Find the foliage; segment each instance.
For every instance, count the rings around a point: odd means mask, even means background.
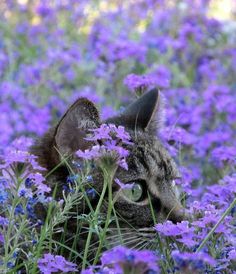
[[[102,1],[28,1],[25,5],[13,0],[0,3],[2,17],[0,23],[0,156],[0,271],[7,272],[20,270],[23,266],[29,273],[52,273],[58,271],[75,271],[75,258],[82,257],[83,268],[90,267],[83,273],[93,273],[97,271],[104,273],[159,273],[232,273],[236,263],[236,242],[235,203],[236,183],[236,137],[236,92],[235,71],[236,67],[235,26],[233,22],[223,22],[207,17],[207,1],[176,1],[173,5],[166,0],[158,1],[141,0],[135,1]],[[153,239],[156,252],[131,250],[121,246],[103,253],[101,245],[93,262],[86,260],[91,245],[89,238],[95,232],[103,243],[113,208],[111,197],[107,216],[99,216],[99,207],[88,216],[78,216],[91,227],[84,254],[80,254],[75,250],[70,250],[70,263],[59,254],[65,246],[62,241],[55,241],[52,237],[59,223],[64,224],[69,216],[70,209],[82,198],[94,195],[92,188],[86,192],[81,186],[91,180],[89,163],[79,176],[68,180],[63,200],[58,201],[45,182],[35,158],[27,152],[33,138],[43,135],[49,127],[59,119],[69,105],[78,97],[86,97],[100,106],[102,119],[107,118],[118,112],[137,96],[154,86],[159,87],[166,99],[165,113],[166,125],[161,131],[161,139],[180,166],[182,179],[177,181],[185,193],[183,200],[193,220],[174,224],[169,221],[154,225],[158,235]],[[35,215],[34,206],[37,202],[47,205],[50,216],[42,223]],[[115,166],[104,167],[104,192],[110,188]],[[127,137],[121,128],[120,135]],[[116,151],[126,151],[115,146]],[[105,235],[100,225],[105,225]],[[102,264],[95,266],[100,258]],[[122,153],[120,160],[126,158]]]

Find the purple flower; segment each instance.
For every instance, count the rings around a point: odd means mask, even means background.
[[[116,115],[116,111],[110,106],[104,106],[101,111],[101,119],[103,120],[107,120],[107,119],[112,117]]]
[[[7,226],[9,224],[9,220],[7,218],[0,216],[0,226]]]
[[[236,250],[235,249],[231,250],[228,254],[228,256],[229,260],[236,261]]]
[[[75,271],[73,272],[77,272],[77,268],[76,264],[72,263],[68,261],[62,256],[56,255],[56,256],[49,253],[46,254],[44,254],[43,258],[42,258],[38,260],[38,266],[41,272],[45,274],[49,274],[54,272],[58,272],[60,271],[64,273]]]
[[[172,256],[179,271],[185,273],[184,271],[193,271],[197,271],[193,273],[202,273],[207,269],[207,265],[214,266],[215,266],[216,262],[213,258],[206,253],[199,252],[193,253],[183,252],[182,254],[179,250],[176,250],[172,251]]]
[[[41,173],[37,172],[36,172],[34,173],[29,174],[28,178],[34,181],[34,186],[35,186],[37,190],[36,192],[39,194],[49,193],[51,190],[51,188],[43,182],[45,182],[45,179]]]
[[[140,91],[143,92],[147,90],[156,86],[156,78],[150,75],[143,75],[129,74],[124,80],[124,85],[126,85],[130,91],[131,90],[132,92],[136,92]]]
[[[157,265],[157,257],[150,251],[142,251],[132,250],[125,247],[119,246],[116,247],[108,251],[104,252],[101,258],[102,266],[107,266],[110,268],[114,269],[114,272],[118,274],[118,273],[122,274],[125,269],[129,269],[131,274],[132,273],[140,273],[144,274],[150,270],[154,270],[154,273],[159,273],[159,269]]]
[[[82,150],[78,150],[76,153],[76,155],[80,158],[82,158],[86,160],[98,159],[101,155],[101,146],[97,145],[94,146],[93,145],[91,149],[87,149],[83,151]]]
[[[50,6],[45,3],[47,2],[41,2],[38,6],[36,10],[39,15],[43,17],[47,17],[52,15],[53,13],[53,11],[51,7],[48,7]]]
[[[121,140],[123,144],[124,143],[127,144],[131,144],[130,139],[131,138],[129,134],[125,129],[123,126],[118,126],[118,127],[112,124],[102,124],[99,128],[93,129],[91,129],[91,132],[93,132],[93,136],[87,137],[84,139],[91,141],[106,140],[111,140],[115,137],[116,140]]]
[[[127,132],[123,126],[118,126],[118,127],[114,125],[110,124],[110,129],[116,136],[116,138],[121,140],[123,142],[121,143],[128,144],[133,144],[130,141],[131,138],[129,133]]]
[[[127,170],[128,166],[125,159],[129,155],[129,151],[121,145],[131,145],[132,143],[130,140],[130,134],[125,131],[124,127],[120,126],[116,126],[112,124],[107,125],[103,123],[99,128],[91,130],[93,135],[85,138],[86,140],[91,141],[98,143],[97,145],[93,145],[91,148],[84,151],[80,150],[77,151],[76,154],[79,157],[88,160],[93,160],[91,159],[97,160],[105,156],[110,156],[115,159],[118,165]]]
[[[158,232],[160,232],[166,236],[177,236],[182,235],[186,233],[190,233],[194,232],[194,228],[189,227],[189,222],[187,221],[183,221],[179,223],[175,224],[170,221],[166,221],[165,223],[161,224],[161,223],[156,225],[155,228]]]
[[[104,139],[109,140],[110,140],[113,138],[110,136],[111,130],[110,126],[106,124],[102,124],[99,128],[93,129],[90,130],[95,134],[93,136],[85,138],[86,140],[95,141]]]
[[[183,221],[179,223],[175,224],[174,225],[171,221],[167,221],[162,224],[157,224],[155,227],[156,230],[166,236],[171,236],[175,237],[177,241],[181,242],[187,246],[188,247],[192,247],[194,246],[199,243],[195,240],[196,236],[195,232],[195,228],[190,226],[189,222],[187,221]]]
[[[236,149],[235,147],[225,146],[221,146],[216,148],[211,151],[211,157],[214,162],[219,166],[222,166],[222,163],[236,164]]]
[[[0,233],[0,244],[4,244],[4,235]]]
[[[21,204],[18,204],[15,208],[15,212],[14,210],[15,215],[24,215],[25,213],[25,212]]]
[[[166,88],[170,87],[170,81],[171,77],[170,70],[166,67],[162,65],[163,66],[158,66],[158,68],[153,71],[150,75],[155,79],[156,79],[156,86],[160,87],[161,88]]]
[[[169,142],[175,142],[178,144],[190,145],[195,144],[196,140],[196,137],[183,128],[181,127],[165,127],[165,129],[163,129],[161,134],[163,138]]]
[[[121,182],[118,178],[116,178],[114,179],[115,183],[119,185],[121,189],[131,189],[133,186],[132,182],[131,184],[125,184]]]

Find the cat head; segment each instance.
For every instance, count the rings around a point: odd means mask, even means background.
[[[124,126],[129,133],[133,144],[130,148],[129,155],[127,159],[128,167],[127,171],[118,167],[115,177],[125,184],[132,183],[132,188],[124,191],[120,191],[118,186],[114,181],[113,186],[113,194],[117,199],[115,207],[124,221],[135,227],[149,227],[153,226],[153,213],[154,211],[156,221],[159,222],[169,219],[175,222],[180,221],[184,219],[184,211],[179,200],[174,181],[179,175],[177,168],[175,163],[158,138],[158,134],[162,111],[161,96],[156,88],[146,93],[131,104],[120,114],[105,121],[100,122],[99,113],[95,105],[85,98],[80,98],[69,108],[55,128],[41,140],[41,148],[40,153],[34,150],[39,157],[39,163],[49,169],[54,168],[61,160],[60,155],[74,155],[77,150],[84,150],[91,147],[91,142],[85,140],[86,134],[92,129],[96,128],[102,123],[109,123]],[[94,187],[98,192],[101,191],[103,182],[102,178],[98,173],[94,176]],[[64,170],[61,177],[66,176]],[[150,201],[152,205],[153,210],[151,210]],[[58,176],[61,174],[58,169]]]

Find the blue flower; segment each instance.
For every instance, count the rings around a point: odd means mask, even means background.
[[[21,197],[25,197],[26,191],[23,189],[19,191],[19,196]]]
[[[3,204],[7,201],[8,197],[8,193],[4,190],[0,188],[0,204]]]
[[[87,177],[86,175],[86,181],[89,182],[93,182],[93,178],[92,175],[88,175]]]
[[[95,189],[91,188],[91,189],[86,190],[86,194],[87,194],[89,198],[94,199],[96,196],[97,195]]]
[[[7,264],[7,267],[11,269],[15,267],[15,264],[9,261]]]
[[[21,204],[18,204],[15,208],[15,215],[21,215],[25,214],[24,210]]]
[[[36,205],[37,201],[37,199],[33,198],[29,198],[26,205],[26,209],[28,218],[32,220],[36,220],[37,216],[36,217],[34,206]]]
[[[25,181],[25,187],[28,188],[29,188],[33,185],[34,181],[33,179],[29,178],[28,177]]]
[[[66,182],[72,184],[74,184],[77,179],[78,181],[79,175],[77,174],[73,175],[71,175],[67,176],[67,178]]]

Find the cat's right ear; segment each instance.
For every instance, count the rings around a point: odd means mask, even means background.
[[[89,131],[89,129],[98,127],[100,123],[99,114],[98,110],[92,102],[85,98],[80,98],[69,108],[60,121],[56,128],[54,137],[55,145],[61,155],[70,155],[80,149],[83,150],[87,149],[89,146],[89,142],[84,139]]]
[[[124,126],[134,131],[139,128],[147,132],[152,135],[156,135],[158,131],[162,126],[163,120],[163,103],[162,96],[156,88],[149,91],[144,94],[131,104],[119,115],[111,118],[106,121],[112,123],[119,124]]]

